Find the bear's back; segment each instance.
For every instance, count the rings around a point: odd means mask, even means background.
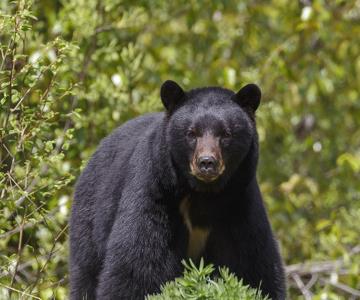
[[[119,171],[118,166],[122,172],[120,173],[125,173],[123,169],[129,161],[130,158],[133,153],[136,146],[147,134],[147,132],[159,126],[164,115],[163,113],[153,113],[138,117],[127,122],[113,131],[110,135],[104,138],[92,156],[80,177],[77,184],[76,190],[78,190],[86,177],[86,184],[90,183],[87,179],[89,177],[96,181],[113,178],[109,173]],[[118,178],[120,174],[111,174]]]
[[[80,233],[89,228],[89,223],[93,231],[92,236],[99,240],[94,243],[100,248],[104,245],[113,223],[114,216],[126,177],[128,173],[129,162],[139,142],[146,138],[149,132],[160,126],[165,113],[154,113],[141,116],[131,120],[116,129],[108,136],[102,140],[99,146],[89,161],[77,182],[73,201],[71,222],[77,229]],[[100,253],[104,250],[97,248]]]

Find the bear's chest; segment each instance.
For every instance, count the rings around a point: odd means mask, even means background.
[[[209,219],[200,212],[202,211],[196,211],[196,206],[193,205],[190,200],[189,197],[185,197],[181,202],[179,208],[184,223],[187,229],[188,233],[187,258],[188,257],[196,261],[200,256],[203,252],[206,246],[211,229],[210,223],[206,220]]]

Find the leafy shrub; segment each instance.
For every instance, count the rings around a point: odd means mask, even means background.
[[[219,277],[212,279],[211,275],[214,271],[214,267],[211,265],[204,266],[203,260],[201,260],[198,269],[190,259],[189,263],[182,261],[185,268],[183,277],[168,283],[161,287],[161,294],[147,297],[147,300],[219,300],[236,300],[240,299],[245,300],[263,300],[270,299],[267,297],[263,297],[259,291],[243,284],[242,280],[238,280],[235,275],[231,274],[227,268],[223,268],[219,269]]]
[[[64,244],[66,239],[67,220],[66,216],[67,208],[66,198],[59,200],[56,196],[59,191],[67,187],[74,177],[65,161],[65,152],[68,148],[73,137],[70,122],[71,111],[65,111],[64,106],[72,96],[72,84],[60,77],[73,48],[72,44],[58,37],[43,44],[31,24],[38,19],[31,11],[29,3],[24,1],[8,3],[5,11],[1,11],[0,20],[1,43],[0,48],[1,55],[0,64],[0,146],[0,254],[0,299],[19,299],[18,289],[25,286],[24,291],[20,291],[20,295],[29,296],[41,286],[52,287],[42,296],[65,295],[66,291],[63,287],[58,287],[57,275],[66,272],[66,255],[58,255],[61,251],[65,254]],[[48,268],[45,281],[43,272]],[[27,281],[26,285],[18,284]]]

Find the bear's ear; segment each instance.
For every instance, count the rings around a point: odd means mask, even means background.
[[[255,84],[248,84],[239,90],[236,94],[232,96],[232,99],[243,108],[248,109],[253,113],[255,112],[258,107],[260,103],[261,95],[261,91],[259,87]]]
[[[162,84],[160,94],[162,102],[167,111],[171,113],[175,106],[182,102],[185,98],[185,93],[181,87],[175,82],[171,80],[167,80]]]

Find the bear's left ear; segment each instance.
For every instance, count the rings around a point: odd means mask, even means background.
[[[248,84],[239,90],[236,94],[232,96],[233,101],[234,101],[242,107],[246,109],[250,109],[250,111],[254,114],[260,103],[261,97],[261,91],[259,87],[255,84]]]
[[[162,102],[164,106],[168,112],[172,112],[175,107],[182,102],[185,98],[185,93],[181,87],[175,82],[171,80],[167,80],[162,84],[160,94]]]

